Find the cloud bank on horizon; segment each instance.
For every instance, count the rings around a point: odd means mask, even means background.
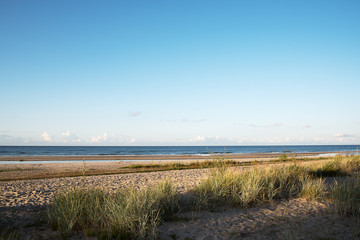
[[[360,21],[360,2],[353,0],[342,2],[333,0],[307,1],[240,1],[210,2],[205,0],[173,2],[169,1],[151,2],[111,1],[107,4],[87,1],[32,2],[21,1],[0,1],[0,29],[3,36],[0,40],[0,145],[264,145],[319,144],[360,144],[360,117],[358,93],[360,88],[360,33],[358,25]]]

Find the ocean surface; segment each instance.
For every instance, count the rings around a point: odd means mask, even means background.
[[[68,156],[91,155],[184,155],[200,155],[225,153],[229,154],[234,153],[280,153],[288,150],[299,153],[314,152],[329,152],[352,151],[357,151],[360,147],[360,145],[295,145],[293,146],[215,146],[146,146],[0,146],[0,156]]]

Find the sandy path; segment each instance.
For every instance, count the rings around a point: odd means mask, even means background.
[[[193,213],[189,212],[182,214],[178,214],[181,219],[189,219],[185,221],[166,222],[159,226],[160,239],[164,240],[179,239],[219,240],[232,239],[288,239],[289,229],[293,228],[290,223],[300,225],[315,236],[315,231],[323,232],[323,228],[318,226],[316,221],[323,220],[328,211],[328,205],[316,202],[311,202],[301,199],[294,199],[289,201],[275,202],[269,203],[261,206],[245,209],[227,209],[223,211],[215,212],[210,212],[204,211]]]

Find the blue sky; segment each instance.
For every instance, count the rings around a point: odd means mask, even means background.
[[[0,1],[0,145],[233,145],[360,144],[360,113],[359,109],[360,71],[360,1],[253,1],[78,1]]]

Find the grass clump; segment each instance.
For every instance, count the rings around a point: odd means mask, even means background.
[[[320,178],[318,179],[305,179],[305,181],[303,183],[302,189],[300,195],[300,196],[310,200],[322,200],[326,197],[328,192],[327,187],[325,183],[324,179]]]
[[[275,199],[285,199],[293,197],[303,196],[308,198],[315,199],[319,197],[321,191],[325,188],[323,181],[314,182],[311,176],[307,173],[306,169],[295,164],[287,166],[285,165],[281,166],[252,168],[242,170],[240,173],[224,168],[219,168],[211,172],[208,178],[192,191],[195,196],[196,202],[201,202],[203,208],[213,208],[225,203],[235,206],[248,207],[255,204],[261,203]]]
[[[11,227],[1,231],[0,234],[0,240],[15,240],[19,239],[19,240],[23,237],[22,236],[18,231],[17,229]]]
[[[355,217],[360,218],[360,182],[359,178],[355,177],[347,177],[340,182],[336,181],[334,185],[331,188],[330,192],[330,196],[334,206],[334,211],[340,215],[350,215]]]
[[[128,166],[119,168],[122,169],[137,169],[142,170],[140,169],[147,170],[177,170],[186,169],[207,168],[217,168],[223,166],[232,166],[241,165],[241,163],[234,160],[225,160],[221,158],[217,158],[213,160],[200,161],[192,162],[187,164],[176,162],[169,163],[163,164],[132,164]]]
[[[351,175],[360,171],[360,160],[358,155],[348,156],[344,156],[338,155],[340,156],[336,156],[334,160],[329,161],[320,165],[315,165],[310,168],[309,173],[314,176],[317,177],[329,177],[346,176]]]
[[[179,197],[176,188],[168,181],[163,181],[153,188],[139,190],[134,188],[122,190],[115,193],[111,193],[98,189],[86,189],[82,188],[76,189],[66,192],[59,193],[47,210],[47,215],[52,226],[59,230],[64,238],[68,237],[72,230],[84,230],[85,234],[96,235],[101,239],[135,239],[154,238],[156,235],[156,228],[160,222],[168,217],[178,209],[178,204]]]

